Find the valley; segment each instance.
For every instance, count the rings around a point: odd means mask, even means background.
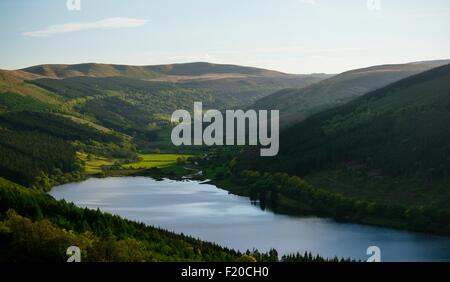
[[[450,235],[450,215],[445,207],[449,199],[449,96],[450,82],[448,61],[431,61],[399,65],[377,66],[351,71],[336,75],[314,74],[295,75],[254,68],[204,63],[146,66],[91,64],[67,65],[44,65],[13,71],[0,70],[0,235],[8,251],[7,258],[20,261],[14,254],[33,243],[37,245],[26,256],[30,260],[41,256],[49,260],[61,260],[59,253],[67,242],[75,242],[90,250],[86,260],[121,261],[165,261],[182,260],[205,261],[293,261],[320,261],[347,258],[347,253],[314,248],[312,241],[300,248],[290,248],[279,257],[266,243],[257,246],[228,245],[214,237],[201,238],[209,243],[137,223],[98,211],[81,208],[52,198],[44,194],[56,186],[83,181],[106,181],[111,178],[144,177],[179,180],[186,176],[199,180],[210,179],[216,186],[259,203],[258,213],[273,212],[273,216],[288,217],[295,221],[314,216],[329,218],[332,226],[341,226],[339,222],[367,224],[363,229],[385,227],[446,236]],[[260,157],[260,147],[230,146],[173,146],[170,136],[173,126],[169,118],[174,110],[184,109],[192,113],[192,104],[201,100],[205,109],[279,109],[281,114],[280,153],[273,157]],[[28,229],[20,229],[21,223],[29,229],[50,232],[48,244],[59,243],[50,251],[26,236]],[[120,252],[124,248],[137,253],[132,258]],[[445,252],[429,259],[448,259]],[[248,199],[241,197],[243,208],[249,206]],[[73,230],[73,236],[65,234],[63,230]],[[246,251],[256,246],[261,251]],[[113,242],[109,248],[101,242]],[[109,249],[115,255],[105,256]],[[353,259],[364,259],[360,256],[349,256]],[[183,229],[171,230],[185,233]]]

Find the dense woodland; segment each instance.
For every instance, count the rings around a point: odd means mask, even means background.
[[[238,259],[242,255],[233,251],[186,237],[125,220],[99,211],[78,208],[63,201],[55,201],[52,197],[40,192],[21,187],[5,180],[0,181],[0,210],[2,217],[0,232],[3,239],[0,241],[8,248],[1,248],[7,252],[0,260],[59,261],[66,261],[65,251],[69,245],[78,245],[83,251],[83,261],[120,261],[215,260],[226,261]]]
[[[359,200],[376,201],[385,205],[396,203],[407,208],[411,207],[434,210],[446,210],[450,195],[448,187],[450,174],[450,66],[448,65],[403,80],[363,96],[343,106],[317,114],[298,124],[283,131],[280,136],[281,143],[279,155],[268,162],[262,160],[258,155],[258,150],[253,148],[246,150],[238,156],[237,165],[240,170],[253,170],[273,173],[282,172],[299,176],[324,189]]]
[[[438,234],[450,235],[450,214],[447,209],[439,208],[432,206],[408,206],[393,202],[385,203],[375,200],[367,200],[349,196],[314,185],[297,176],[292,176],[286,173],[276,173],[242,170],[237,161],[235,151],[219,149],[209,155],[208,161],[203,160],[207,175],[218,185],[234,193],[248,197],[257,202],[262,209],[269,209],[278,213],[298,215],[317,215],[336,219],[334,220],[364,223]]]
[[[23,185],[45,188],[49,188],[55,184],[75,180],[82,178],[82,168],[75,155],[78,150],[95,153],[118,154],[117,151],[126,156],[133,158],[133,151],[126,143],[121,136],[108,133],[103,133],[91,127],[74,122],[67,118],[55,114],[39,112],[13,112],[0,115],[0,175]]]
[[[450,121],[450,64],[401,81],[366,95],[346,105],[316,115],[282,132],[280,136],[281,143],[280,154],[269,162],[260,162],[258,158],[242,158],[242,162],[255,160],[254,164],[273,171],[285,171],[292,174],[305,175],[311,171],[319,170],[337,164],[350,162],[376,169],[381,169],[383,173],[394,176],[422,174],[431,177],[441,178],[450,176],[450,149],[449,145],[450,135],[449,125]]]
[[[7,92],[0,95],[0,112],[14,111],[12,112],[19,111],[42,111],[53,108],[52,107],[34,98],[26,96],[19,95],[14,93]]]

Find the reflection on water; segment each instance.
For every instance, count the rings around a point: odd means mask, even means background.
[[[450,261],[450,238],[427,235],[356,224],[338,223],[328,219],[312,217],[304,218],[273,214],[269,211],[262,211],[259,207],[252,205],[248,198],[231,195],[226,191],[209,184],[202,184],[196,181],[155,180],[147,177],[120,177],[116,178],[90,179],[79,183],[66,184],[52,189],[50,194],[57,199],[64,199],[82,207],[96,208],[131,219],[198,238],[243,251],[255,248],[265,251],[275,247],[280,254],[309,251],[328,257],[348,257],[367,260],[366,249],[373,245],[380,247],[383,261]]]

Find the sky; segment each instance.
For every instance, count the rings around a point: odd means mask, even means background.
[[[137,65],[149,65],[203,61],[261,67],[291,73],[337,73],[352,69],[374,65],[438,59],[450,59],[450,1],[445,0],[125,0],[0,0],[0,69],[17,69],[39,64],[68,64],[92,62]]]

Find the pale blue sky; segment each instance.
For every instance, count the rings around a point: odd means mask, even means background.
[[[367,0],[126,0],[81,0],[81,11],[68,11],[65,0],[0,0],[0,68],[15,69],[43,63],[72,63],[93,62],[142,65],[200,61],[256,66],[294,73],[328,72],[335,73],[359,67],[379,64],[450,58],[450,0],[381,0],[381,10],[368,9]]]

